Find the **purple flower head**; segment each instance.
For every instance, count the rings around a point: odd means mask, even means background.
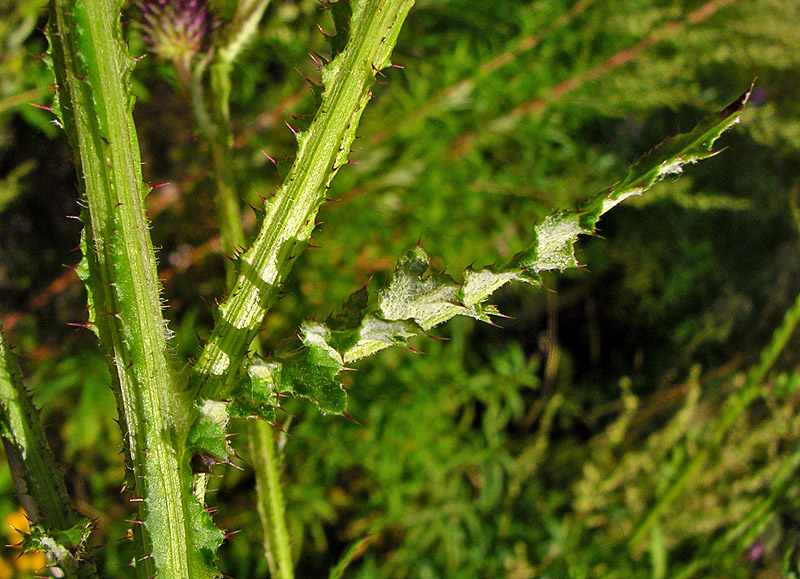
[[[750,545],[746,551],[746,557],[749,562],[757,562],[763,556],[765,549],[764,543],[760,541],[756,541]]]
[[[209,12],[206,0],[143,0],[138,3],[142,16],[142,28],[145,39],[155,54],[165,59],[178,63],[186,63],[196,55],[210,46],[215,22]]]

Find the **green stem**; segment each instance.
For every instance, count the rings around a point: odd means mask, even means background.
[[[231,89],[231,73],[233,62],[256,30],[256,26],[270,0],[241,1],[233,22],[230,41],[218,51],[216,60],[210,65],[210,101],[213,113],[205,111],[201,80],[204,66],[199,68],[192,86],[192,98],[198,122],[211,150],[216,178],[218,210],[223,253],[230,254],[246,245],[240,214],[240,207],[235,176],[231,162],[233,155],[233,137],[230,125],[229,105]],[[271,576],[277,579],[292,579],[294,575],[281,483],[281,469],[272,426],[260,420],[248,422],[248,437],[257,485],[258,508],[264,531],[264,547],[269,563]],[[226,262],[229,288],[233,286],[236,273],[232,263]],[[259,350],[257,338],[251,345],[251,350]]]
[[[219,48],[209,68],[210,88],[209,110],[205,100],[203,80],[207,62],[202,62],[196,67],[189,86],[193,109],[199,126],[211,150],[215,175],[217,195],[217,207],[221,233],[221,249],[224,254],[231,255],[236,251],[244,248],[245,238],[241,223],[240,205],[234,169],[231,161],[233,154],[233,136],[230,125],[230,115],[231,73],[234,61],[251,39],[257,30],[257,26],[270,0],[241,0],[229,31],[229,37],[226,43]],[[227,268],[228,288],[235,284],[236,274],[233,266]]]
[[[194,112],[201,133],[207,141],[211,151],[214,170],[217,195],[217,213],[220,224],[221,242],[221,251],[227,255],[232,255],[236,249],[244,246],[245,241],[241,220],[235,174],[231,161],[233,150],[233,138],[228,119],[228,112],[222,108],[221,102],[228,102],[226,94],[218,94],[220,83],[212,82],[212,96],[213,110],[209,111],[205,104],[202,78],[205,67],[201,66],[196,69],[189,88]],[[226,269],[228,288],[235,282],[235,271],[231,263]],[[221,73],[218,65],[212,65],[212,77]]]
[[[642,541],[661,517],[684,492],[689,483],[705,465],[710,456],[721,444],[732,426],[752,402],[764,394],[763,380],[785,347],[800,322],[800,294],[786,314],[780,327],[776,329],[769,344],[761,353],[758,364],[752,368],[742,389],[728,400],[722,412],[722,416],[715,429],[708,444],[698,452],[665,493],[635,528],[628,542],[629,546],[634,547]]]
[[[774,507],[777,502],[786,496],[787,488],[795,482],[797,470],[800,466],[800,449],[796,449],[788,458],[784,459],[783,464],[771,482],[768,495],[764,498],[753,508],[735,526],[714,542],[708,551],[711,555],[692,562],[675,575],[674,579],[686,579],[697,575],[701,570],[710,568],[726,553],[737,553],[741,552],[754,541],[757,535],[774,515]]]
[[[264,222],[257,240],[241,259],[238,279],[229,299],[222,307],[223,314],[196,367],[192,394],[213,397],[223,392],[253,342],[264,316],[277,297],[277,288],[314,227],[314,218],[332,178],[346,161],[361,113],[371,95],[369,90],[376,72],[389,64],[389,57],[402,23],[414,0],[369,1],[358,3],[354,12],[354,31],[345,53],[324,69],[323,78],[326,88],[323,102],[308,132],[298,136],[299,152],[295,163],[275,200],[268,205]],[[273,576],[285,579],[293,577],[292,563],[274,437],[270,426],[256,422],[249,431],[259,494],[259,509],[265,529],[265,544]],[[230,162],[224,153],[231,142],[227,104],[230,91],[230,66],[242,43],[237,40],[227,45],[211,72],[211,85],[217,112],[209,114],[196,104],[199,120],[206,123],[217,170],[221,209],[228,214],[222,216],[223,247],[232,240],[242,239],[234,181],[225,177]],[[266,2],[255,2],[263,10]],[[195,96],[194,103],[203,102]]]
[[[165,320],[162,316],[155,257],[145,217],[139,146],[132,117],[132,99],[127,82],[134,60],[125,50],[119,34],[120,0],[50,0],[49,34],[62,121],[75,155],[80,188],[88,206],[83,215],[85,263],[80,268],[90,296],[90,325],[97,331],[114,380],[130,471],[128,482],[139,509],[138,524],[134,525],[135,557],[133,564],[137,577],[192,578],[214,576],[194,538],[198,523],[197,507],[191,504],[191,480],[184,448],[192,408],[182,396],[168,354]]]
[[[220,221],[221,243],[221,250],[228,255],[233,255],[236,250],[244,247],[245,238],[241,222],[241,215],[235,175],[231,161],[232,149],[230,141],[233,137],[228,130],[226,135],[221,138],[210,142],[216,179],[218,211]],[[235,281],[235,269],[229,260],[228,275],[229,288]]]
[[[272,579],[294,579],[290,540],[285,518],[285,504],[282,490],[281,479],[280,457],[275,438],[274,427],[262,420],[254,420],[249,423],[248,435],[256,479],[258,498],[258,509],[264,530],[264,545],[268,558]]]
[[[390,64],[390,56],[405,17],[413,4],[413,0],[362,0],[353,4],[351,37],[346,49],[322,70],[324,88],[323,101],[308,131],[298,134],[299,149],[295,162],[279,192],[267,203],[265,219],[256,240],[240,259],[237,282],[229,298],[222,304],[218,321],[195,367],[190,389],[194,396],[217,399],[225,396],[267,312],[277,299],[279,290],[295,259],[303,249],[314,228],[317,211],[325,199],[325,193],[338,169],[346,163],[361,114],[371,96],[370,87],[374,82],[374,74]]]
[[[50,550],[63,574],[69,578],[84,578],[97,577],[95,565],[79,542],[86,539],[91,528],[90,522],[80,516],[71,505],[62,473],[58,466],[46,440],[39,418],[39,414],[22,380],[18,362],[0,332],[0,431],[17,493],[33,525],[39,526],[46,536],[38,539],[41,543],[38,547]],[[68,533],[74,530],[79,541],[71,542]]]

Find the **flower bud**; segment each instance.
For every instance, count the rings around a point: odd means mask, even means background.
[[[187,64],[196,55],[210,47],[215,22],[209,12],[206,0],[143,0],[138,3],[142,16],[142,30],[145,39],[155,54],[177,64]]]

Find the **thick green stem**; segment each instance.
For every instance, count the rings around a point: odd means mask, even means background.
[[[79,271],[86,282],[90,300],[90,324],[97,333],[108,360],[115,384],[131,474],[128,483],[139,509],[138,524],[134,525],[136,577],[192,578],[213,576],[192,538],[197,526],[197,510],[191,503],[191,480],[184,448],[192,408],[181,395],[169,357],[165,322],[162,316],[155,257],[146,222],[139,147],[132,116],[132,98],[127,82],[133,61],[119,38],[119,0],[51,0],[49,30],[61,117],[74,152],[80,187],[87,207],[83,215],[85,261]]]
[[[351,36],[346,49],[322,69],[323,101],[308,131],[298,134],[299,149],[295,162],[279,192],[266,205],[266,215],[257,239],[240,259],[237,282],[228,300],[221,306],[218,322],[195,368],[191,389],[192,395],[214,399],[224,397],[269,308],[275,303],[280,287],[291,268],[292,262],[303,249],[313,230],[315,217],[331,181],[340,167],[346,163],[361,114],[371,95],[370,89],[376,73],[390,64],[390,56],[405,17],[413,4],[413,0],[361,0],[352,2]]]
[[[79,516],[70,503],[63,476],[48,445],[39,419],[39,415],[22,380],[18,362],[0,333],[0,431],[17,493],[32,523],[43,534],[37,537],[32,534],[30,538],[37,542],[28,546],[50,551],[65,577],[84,578],[97,577],[94,563],[89,557],[82,542],[86,539],[91,528],[90,522]]]

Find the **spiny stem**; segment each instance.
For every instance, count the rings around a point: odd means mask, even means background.
[[[232,26],[230,41],[218,51],[216,59],[210,65],[210,86],[212,113],[206,111],[203,93],[202,72],[204,67],[199,68],[192,83],[192,99],[201,130],[211,149],[216,178],[218,211],[220,223],[222,253],[229,255],[237,248],[246,245],[241,219],[239,197],[232,165],[233,139],[230,124],[229,98],[231,90],[231,73],[233,61],[255,31],[255,27],[270,0],[259,0],[255,2],[241,2]],[[248,437],[257,484],[258,508],[262,521],[265,552],[269,562],[271,576],[277,579],[293,579],[293,566],[280,478],[281,470],[275,447],[273,428],[265,422],[257,420],[248,422]],[[231,261],[225,261],[229,288],[235,281],[235,267]],[[204,493],[204,480],[195,486],[195,494],[200,498]],[[251,350],[260,350],[257,337],[251,344]]]
[[[361,114],[371,96],[370,87],[374,82],[375,73],[389,65],[389,58],[404,20],[414,0],[364,0],[353,4],[351,37],[346,50],[322,70],[324,88],[323,102],[307,132],[298,135],[298,155],[281,189],[266,206],[266,217],[256,240],[240,259],[239,277],[229,299],[221,306],[219,320],[195,368],[190,390],[194,396],[218,399],[224,396],[261,324],[266,313],[278,298],[278,288],[291,268],[293,259],[301,252],[313,229],[316,213],[325,199],[325,191],[339,168],[346,163]]]
[[[83,216],[85,265],[80,269],[90,294],[91,324],[96,328],[114,380],[132,475],[127,483],[139,501],[139,524],[134,530],[136,550],[134,564],[138,577],[184,578],[209,576],[201,553],[192,546],[193,522],[189,509],[191,482],[186,473],[183,452],[191,409],[179,391],[168,354],[165,324],[161,311],[155,257],[146,222],[139,146],[132,117],[132,98],[126,82],[134,60],[124,49],[119,32],[120,1],[106,0],[50,0],[49,32],[62,121],[75,155],[80,188],[88,204]]]

